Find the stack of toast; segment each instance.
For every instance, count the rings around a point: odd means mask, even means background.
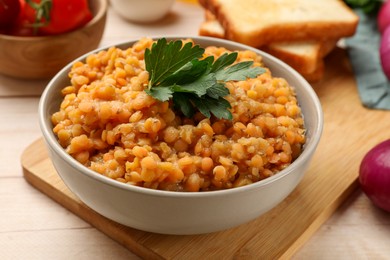
[[[356,31],[359,19],[357,15],[341,0],[199,0],[200,5],[205,9],[205,20],[200,26],[198,35],[222,38],[232,40],[258,48],[284,61],[296,70],[310,82],[318,81],[323,78],[325,66],[324,57],[331,52],[341,38],[352,36]]]

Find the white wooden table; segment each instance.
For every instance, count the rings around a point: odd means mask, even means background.
[[[47,83],[46,80],[31,81],[14,79],[0,75],[0,213],[0,259],[139,259],[126,249],[59,205],[27,183],[24,178],[20,162],[20,157],[24,149],[41,135],[38,123],[37,109],[40,95]],[[293,257],[297,259],[390,259],[390,214],[375,208],[361,191],[357,190]],[[174,35],[185,34],[192,37],[198,34],[198,26],[204,18],[202,9],[198,6],[190,3],[177,1],[168,17],[158,23],[145,25],[131,24],[118,17],[113,11],[109,9],[106,29],[101,44],[103,46],[145,36]]]

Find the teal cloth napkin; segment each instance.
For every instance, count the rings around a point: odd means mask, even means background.
[[[390,83],[383,72],[381,67],[379,51],[380,41],[380,34],[377,28],[376,20],[375,16],[366,14],[359,10],[354,11],[359,15],[360,19],[357,31],[353,37],[347,38],[345,42],[354,73],[356,78],[360,99],[362,103],[365,107],[373,109],[390,110]]]

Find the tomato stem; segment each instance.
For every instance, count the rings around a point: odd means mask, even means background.
[[[26,0],[26,2],[30,7],[36,11],[35,19],[34,23],[31,25],[33,28],[35,36],[38,32],[38,28],[45,26],[50,23],[50,13],[53,5],[52,0],[42,0],[38,3],[33,1],[34,0]]]

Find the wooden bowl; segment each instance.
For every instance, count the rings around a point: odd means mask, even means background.
[[[13,36],[0,34],[0,73],[6,75],[18,78],[29,79],[47,79],[53,76],[67,64],[82,55],[98,47],[104,31],[106,20],[106,16],[108,5],[107,0],[89,0],[90,7],[94,17],[91,21],[84,26],[73,31],[67,33],[51,36],[24,37],[20,36]]]

